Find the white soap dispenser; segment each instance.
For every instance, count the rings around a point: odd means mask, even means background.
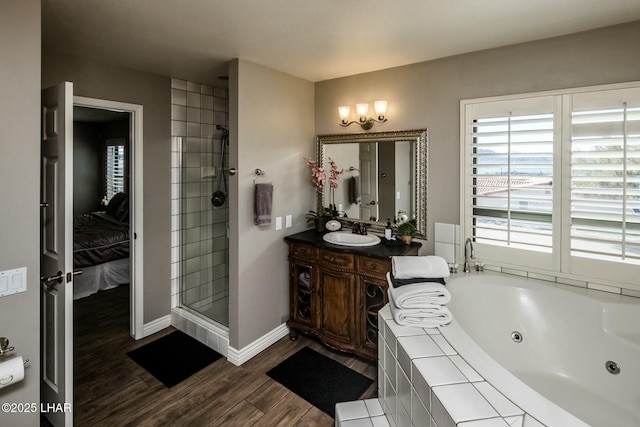
[[[391,225],[390,218],[388,218],[386,227],[385,228],[385,239],[390,240],[391,240],[392,236],[392,230]]]

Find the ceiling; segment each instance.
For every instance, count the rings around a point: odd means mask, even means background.
[[[578,32],[640,19],[640,0],[308,0],[42,0],[43,49],[92,59],[111,64],[219,86],[225,83],[215,76],[226,75],[227,61],[240,58],[314,82],[409,64],[475,51]]]

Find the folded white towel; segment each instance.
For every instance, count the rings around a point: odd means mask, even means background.
[[[395,306],[392,299],[390,299],[389,304],[393,318],[400,325],[405,326],[426,327],[431,328],[447,324],[452,320],[452,315],[446,307],[437,305],[432,305],[429,307],[418,309],[402,309]]]
[[[449,269],[446,260],[439,256],[394,256],[392,259],[392,270],[394,278],[399,279],[426,278],[442,278],[449,277]]]
[[[391,281],[390,274],[387,272],[387,280],[389,284],[388,290],[389,298],[394,300],[395,305],[399,308],[414,308],[418,309],[434,305],[443,305],[448,303],[451,299],[450,293],[443,284],[433,282],[429,282],[410,284],[399,287],[393,287]]]

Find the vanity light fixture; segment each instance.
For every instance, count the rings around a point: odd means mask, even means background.
[[[339,116],[341,120],[340,124],[343,128],[355,123],[359,124],[363,130],[370,130],[373,126],[374,122],[383,123],[387,121],[385,117],[387,110],[387,101],[381,100],[374,102],[374,108],[377,119],[372,117],[367,117],[369,106],[367,103],[360,103],[356,104],[356,112],[359,120],[349,121],[350,115],[350,106],[342,106],[338,107]]]

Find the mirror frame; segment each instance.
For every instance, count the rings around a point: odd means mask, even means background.
[[[424,129],[344,134],[337,134],[317,135],[316,140],[316,148],[318,163],[325,164],[324,147],[331,144],[386,142],[407,141],[415,141],[414,158],[415,182],[414,209],[417,227],[416,237],[427,238],[427,199],[428,129]],[[338,218],[342,221],[346,221],[350,224],[357,222],[368,224],[371,230],[375,232],[383,232],[386,225],[386,222],[378,222],[349,218]],[[324,205],[324,193],[317,193],[317,209]]]

